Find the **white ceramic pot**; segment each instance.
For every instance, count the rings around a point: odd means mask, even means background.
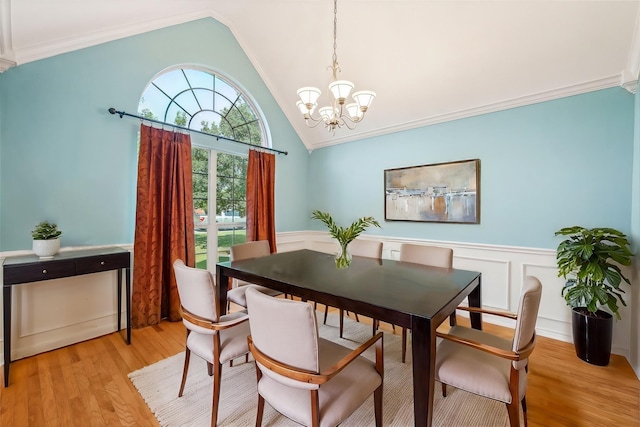
[[[33,252],[41,258],[50,258],[57,254],[60,248],[60,238],[44,240],[33,240]]]

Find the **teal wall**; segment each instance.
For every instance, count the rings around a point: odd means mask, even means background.
[[[545,248],[555,248],[560,240],[553,235],[559,228],[578,224],[589,227],[606,226],[617,228],[627,233],[631,232],[631,199],[634,116],[634,96],[622,88],[614,88],[440,124],[325,148],[313,152],[310,160],[309,191],[315,198],[308,208],[330,211],[339,224],[347,224],[363,215],[372,215],[380,220],[384,220],[384,169],[479,158],[481,166],[481,221],[480,225],[413,222],[381,221],[382,229],[369,229],[367,233],[387,236]],[[313,229],[324,229],[321,223],[315,221],[310,224]]]
[[[227,27],[209,18],[167,28],[26,64],[8,70],[0,75],[0,207],[0,251],[31,249],[30,230],[41,220],[56,221],[63,232],[62,246],[129,243],[133,242],[134,228],[138,119],[112,117],[106,110],[109,106],[135,114],[143,89],[158,72],[177,64],[193,64],[212,68],[224,74],[249,92],[263,112],[269,125],[274,148],[289,152],[288,156],[277,155],[276,178],[276,226],[279,231],[299,230],[308,228],[306,196],[307,190],[308,153],[250,62]],[[296,209],[291,208],[290,200],[296,200]]]
[[[632,201],[631,218],[631,238],[634,254],[640,254],[640,147],[640,93],[636,92],[635,99],[635,114],[633,170],[633,180],[631,197]],[[637,256],[633,259],[631,296],[627,295],[624,300],[631,306],[631,325],[637,325],[631,329],[637,333],[630,333],[630,362],[637,375],[640,379],[640,337],[637,331],[640,324],[640,257]]]
[[[325,228],[309,218],[312,208],[330,211],[339,223],[348,223],[361,216],[370,214],[381,220],[383,228],[366,232],[387,236],[545,248],[555,248],[559,241],[552,233],[566,225],[609,226],[631,233],[634,141],[634,97],[622,88],[614,88],[324,148],[309,154],[228,28],[210,18],[139,35],[12,68],[0,75],[0,251],[31,248],[30,229],[43,219],[57,222],[63,231],[63,246],[131,243],[134,231],[137,120],[112,116],[106,110],[109,106],[135,113],[141,93],[149,81],[162,70],[178,64],[201,65],[221,72],[250,93],[266,117],[275,149],[290,151],[288,156],[277,156],[276,195],[276,228],[280,232]],[[469,159],[481,159],[481,221],[479,225],[394,222],[384,222],[383,173],[385,169]]]

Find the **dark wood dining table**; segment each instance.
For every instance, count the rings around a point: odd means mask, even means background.
[[[412,356],[414,411],[415,426],[432,426],[436,340],[436,329],[467,296],[470,306],[481,307],[481,273],[457,269],[447,269],[385,259],[381,260],[354,256],[351,265],[345,269],[336,269],[334,255],[308,250],[298,250],[274,254],[264,257],[218,263],[216,268],[219,312],[226,313],[226,296],[231,277],[268,287],[307,300],[340,308],[412,330]],[[471,313],[472,328],[481,329],[481,316],[477,313]]]

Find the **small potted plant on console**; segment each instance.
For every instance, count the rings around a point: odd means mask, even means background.
[[[54,255],[57,254],[60,248],[60,235],[63,233],[58,229],[56,224],[50,223],[47,221],[43,221],[36,225],[36,227],[31,232],[33,240],[33,252],[42,259],[48,259],[53,258]]]

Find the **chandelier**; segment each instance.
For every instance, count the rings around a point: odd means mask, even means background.
[[[296,104],[305,119],[306,126],[315,127],[321,123],[334,135],[337,128],[344,126],[351,130],[361,121],[376,95],[375,92],[363,90],[351,94],[354,84],[350,81],[337,79],[337,74],[340,70],[337,58],[337,0],[334,0],[334,20],[332,65],[328,67],[332,72],[332,78],[328,86],[330,105],[324,106],[318,109],[318,115],[314,117],[314,113],[317,107],[317,101],[321,94],[320,88],[312,87],[301,87],[297,92],[300,99]],[[354,102],[345,104],[350,93]]]

